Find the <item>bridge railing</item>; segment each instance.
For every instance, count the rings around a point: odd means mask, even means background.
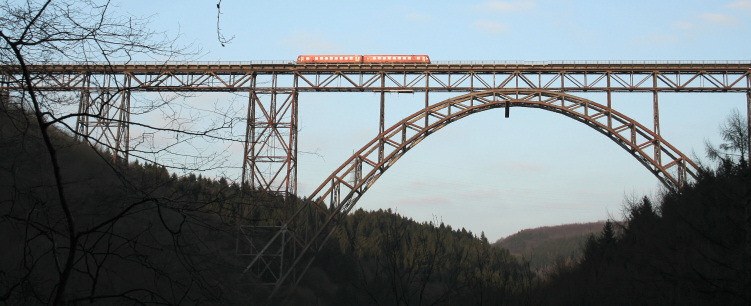
[[[648,65],[663,64],[680,65],[751,65],[751,60],[552,60],[538,61],[516,60],[444,60],[440,61],[432,61],[431,64],[446,65]],[[118,65],[186,65],[190,66],[203,65],[207,66],[214,65],[279,65],[296,64],[296,60],[252,60],[250,61],[136,61],[88,62],[60,61],[55,62],[33,63],[28,63],[32,65],[86,65],[95,66]]]
[[[39,63],[27,63],[30,65],[49,65],[72,66],[76,65],[95,66],[105,66],[134,65],[132,66],[141,65],[182,65],[191,66],[202,65],[206,66],[211,65],[257,65],[261,64],[265,65],[276,64],[296,64],[296,61],[292,60],[254,60],[250,61],[113,61],[109,62],[91,61],[86,62],[64,61],[54,61]]]
[[[462,64],[485,65],[639,65],[662,64],[716,65],[741,64],[751,64],[751,60],[593,60],[557,60],[535,61],[527,61],[521,60],[517,61],[511,60],[452,60],[448,61],[432,61],[431,64]]]

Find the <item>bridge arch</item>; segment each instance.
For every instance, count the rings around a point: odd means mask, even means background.
[[[430,106],[409,116],[387,129],[356,152],[322,183],[311,195],[311,199],[319,198],[316,202],[322,209],[325,202],[333,209],[346,214],[365,192],[374,184],[376,180],[400,158],[425,138],[451,123],[475,113],[497,108],[506,108],[507,116],[510,107],[522,107],[537,108],[561,114],[585,124],[606,136],[628,152],[653,174],[667,187],[673,189],[681,188],[688,180],[697,178],[700,169],[696,164],[649,128],[613,109],[601,104],[573,95],[560,92],[541,89],[495,89],[493,90],[474,92],[448,99]]]
[[[302,249],[276,284],[282,283],[301,261],[308,261],[301,267],[304,274],[315,256],[334,231],[340,217],[348,213],[362,196],[377,180],[380,176],[413,147],[430,135],[451,123],[475,113],[498,108],[505,108],[507,113],[511,107],[522,107],[537,108],[561,114],[583,123],[606,136],[627,151],[651,172],[667,187],[673,189],[680,188],[691,179],[697,179],[700,169],[696,164],[650,129],[630,118],[604,105],[576,96],[557,91],[541,89],[522,89],[510,88],[474,92],[448,99],[432,105],[405,118],[381,133],[356,152],[327,178],[308,198],[315,201],[310,205],[303,204],[291,216],[283,228],[306,219],[303,212],[312,209],[323,215],[323,221],[314,225],[313,236],[297,237],[296,242]],[[261,256],[257,256],[248,267],[254,264]],[[272,240],[277,239],[278,233]]]

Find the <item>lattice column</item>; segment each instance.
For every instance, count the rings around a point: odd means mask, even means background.
[[[85,79],[81,88],[81,97],[79,105],[79,114],[76,125],[77,139],[81,141],[87,141],[93,146],[107,151],[111,154],[114,162],[128,162],[129,142],[130,100],[131,95],[129,90],[130,84],[130,78],[123,79],[122,84],[113,85],[114,77],[106,77],[102,87],[92,86],[92,78],[89,74]]]
[[[243,183],[248,185],[253,189],[262,190],[287,197],[291,195],[296,195],[297,179],[297,151],[298,93],[296,89],[290,90],[277,90],[277,76],[273,75],[271,81],[272,85],[270,89],[256,90],[256,77],[254,76],[250,90],[243,169]],[[295,75],[295,89],[297,80]]]
[[[298,96],[297,87],[298,77],[294,76],[294,85],[292,90],[277,90],[278,77],[275,73],[271,77],[271,88],[257,89],[257,75],[253,75],[249,96],[242,180],[242,186],[248,186],[253,190],[261,190],[271,194],[279,195],[284,198],[285,212],[292,210],[297,190],[297,166]],[[288,219],[287,215],[282,216],[283,220],[253,220],[249,223],[242,219],[255,203],[250,199],[247,207],[239,207],[238,216],[238,233],[237,254],[251,256],[252,260],[242,272],[251,272],[261,284],[278,285],[282,276],[287,273],[288,265],[285,258],[289,256],[295,257],[295,246],[291,242],[292,234],[285,225],[278,227],[279,223]]]

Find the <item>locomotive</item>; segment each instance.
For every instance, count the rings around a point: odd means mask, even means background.
[[[341,64],[389,64],[393,63],[400,64],[429,64],[430,62],[428,55],[300,55],[297,59],[297,64],[328,64],[332,63]]]

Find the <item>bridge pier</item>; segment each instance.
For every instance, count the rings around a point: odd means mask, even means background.
[[[238,255],[249,255],[252,259],[243,272],[252,272],[262,284],[279,286],[281,277],[287,274],[289,265],[285,259],[290,253],[294,257],[296,246],[292,243],[293,235],[283,223],[297,207],[297,170],[298,94],[297,88],[298,77],[294,76],[292,89],[279,90],[278,85],[278,74],[271,74],[270,87],[262,89],[257,88],[259,75],[253,73],[249,93],[242,173],[242,189],[248,188],[253,192],[261,192],[281,197],[284,212],[282,216],[274,216],[279,219],[271,220],[272,216],[268,214],[250,198],[246,198],[237,209],[237,224],[238,232],[236,248]],[[248,216],[254,216],[249,221]]]
[[[87,74],[80,90],[80,99],[76,127],[76,140],[89,142],[92,146],[103,149],[111,153],[113,162],[128,162],[129,142],[130,104],[131,94],[129,89],[131,82],[130,78],[124,76],[122,80],[116,80],[117,75],[107,76],[93,81],[95,83],[102,82],[92,86],[92,76]]]
[[[297,147],[298,101],[297,76],[294,77],[294,89],[278,89],[278,77],[275,73],[271,75],[271,87],[267,89],[257,89],[256,84],[258,76],[254,74],[249,92],[249,100],[242,178],[243,184],[248,184],[251,189],[257,189],[285,197],[297,195]]]

